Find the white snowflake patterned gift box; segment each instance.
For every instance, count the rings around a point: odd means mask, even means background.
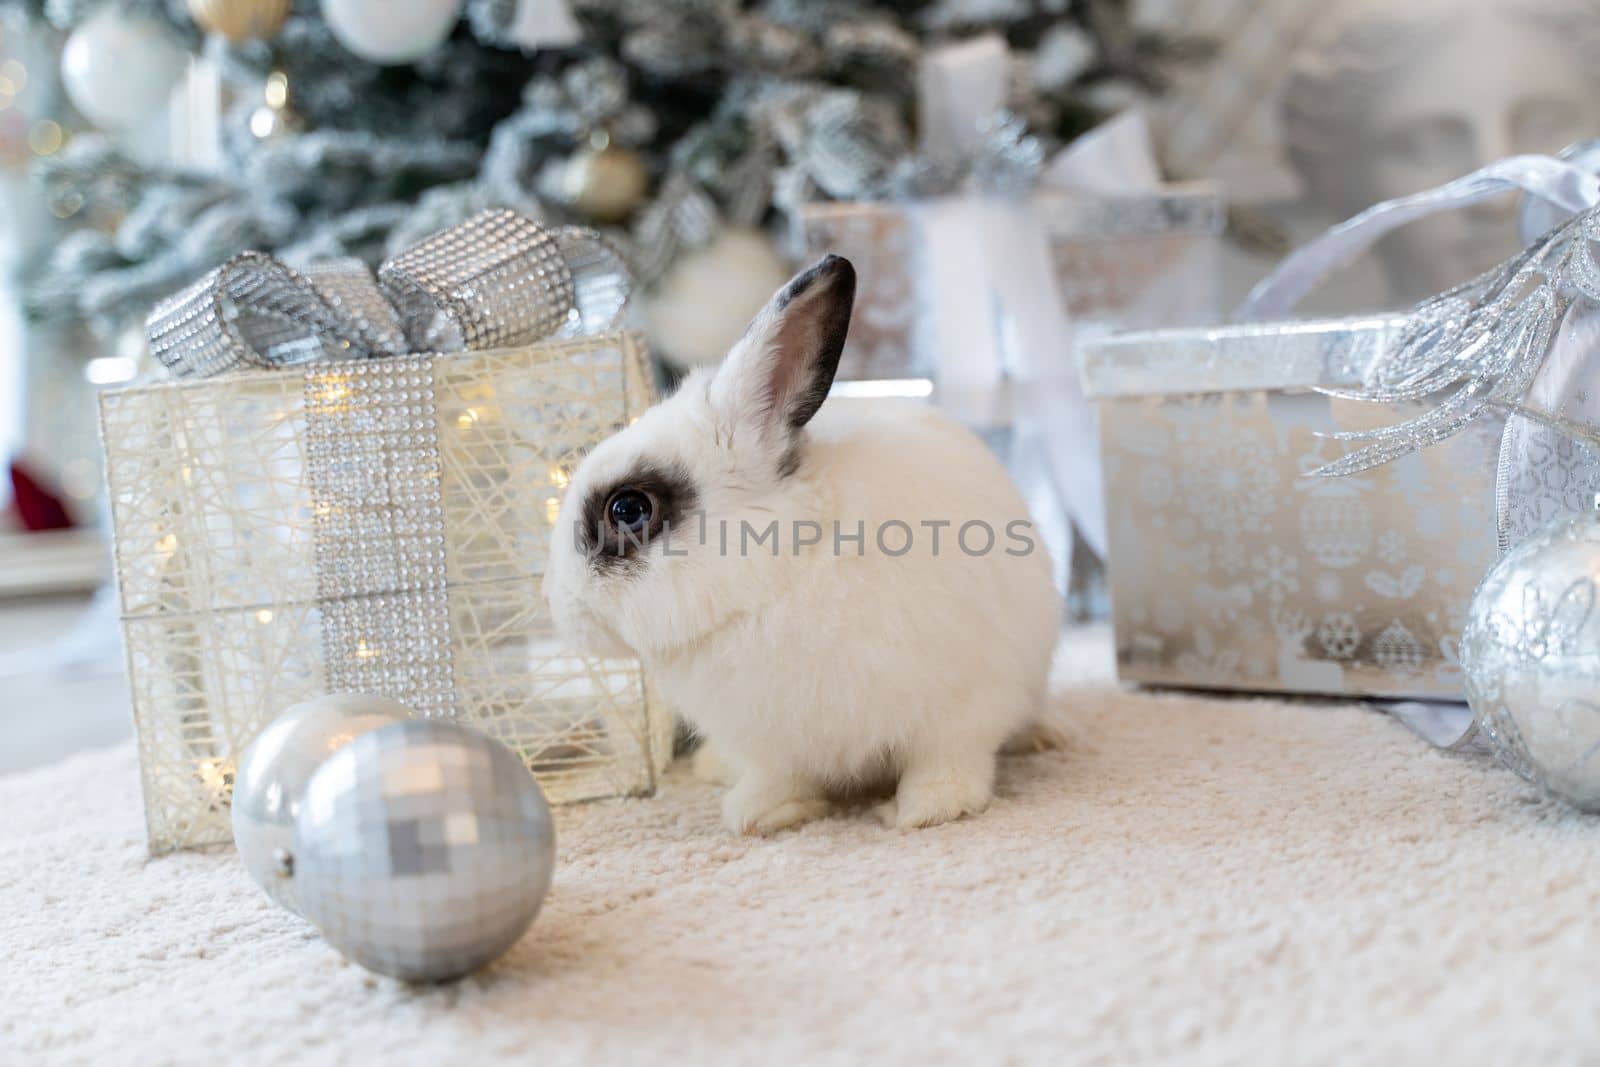
[[[813,255],[832,250],[854,261],[859,275],[857,298],[836,388],[847,396],[926,396],[988,439],[1024,492],[1065,594],[1097,585],[1094,557],[1107,554],[1093,415],[1079,387],[1071,340],[1119,329],[1212,323],[1219,319],[1220,236],[1224,217],[1222,198],[1211,185],[1162,183],[1142,117],[1130,112],[1079,138],[1045,164],[1041,147],[1002,122],[979,144],[954,153],[956,165],[930,165],[936,196],[810,204],[798,212],[804,245]],[[950,129],[985,127],[977,118],[943,124]]]
[[[1084,389],[1098,402],[1113,551],[1110,564],[1119,669],[1128,679],[1161,684],[1393,696],[1461,697],[1459,642],[1474,589],[1499,553],[1559,515],[1587,512],[1600,485],[1600,242],[1600,140],[1571,146],[1560,158],[1527,155],[1505,158],[1444,185],[1374,205],[1297,249],[1251,292],[1227,329],[1133,333],[1080,347]],[[1291,311],[1312,289],[1399,226],[1518,191],[1524,250],[1488,271],[1391,319],[1294,322]]]
[[[1215,188],[1199,183],[1172,187],[1144,195],[1114,196],[1067,192],[1042,192],[1031,199],[1026,218],[1045,233],[1049,269],[1063,309],[1072,323],[1106,327],[1141,328],[1216,321],[1223,204]],[[840,371],[840,380],[940,379],[939,306],[952,286],[931,284],[923,264],[942,240],[918,221],[941,213],[941,204],[817,203],[801,208],[802,239],[809,256],[832,252],[853,260],[861,282]],[[978,247],[967,248],[968,264],[985,290],[998,287],[999,269],[984,263]],[[987,299],[967,285],[959,306],[986,311],[1004,298]]]
[[[1472,590],[1496,555],[1495,498],[1501,420],[1485,419],[1447,442],[1349,478],[1306,477],[1356,447],[1323,434],[1385,427],[1424,411],[1422,404],[1380,404],[1325,395],[1316,389],[1351,387],[1398,336],[1403,319],[1366,319],[1131,333],[1085,345],[1080,352],[1086,391],[1098,406],[1111,550],[1109,563],[1119,674],[1140,683],[1225,689],[1458,698],[1462,689],[1457,648]]]
[[[800,240],[810,256],[832,251],[854,261],[859,277],[856,303],[839,377],[849,380],[934,379],[946,401],[997,376],[1018,378],[1057,368],[1029,366],[1040,359],[1070,369],[1070,354],[1059,341],[1069,326],[1130,328],[1210,324],[1219,314],[1220,239],[1225,215],[1220,191],[1207,183],[1164,183],[1146,118],[1136,107],[1093,127],[1050,156],[1016,119],[1004,120],[1009,67],[1006,49],[997,39],[977,39],[933,49],[919,78],[919,147],[916,162],[873,181],[829,185],[830,202],[802,204],[796,213]],[[846,138],[830,145],[843,159],[860,155],[860,147]],[[859,134],[866,120],[840,125],[841,133]]]
[[[442,234],[371,274],[346,264],[297,274],[264,256],[242,257],[156,311],[150,326],[157,355],[183,378],[104,393],[101,409],[117,576],[152,852],[229,841],[229,799],[234,762],[260,729],[290,704],[327,691],[381,692],[427,716],[453,718],[482,729],[520,754],[555,802],[650,792],[671,751],[671,716],[650,693],[636,663],[579,657],[558,641],[538,588],[561,494],[570,470],[587,449],[637,416],[653,400],[643,351],[631,334],[614,329],[627,286],[608,250],[581,232],[552,234],[504,212]]]
[[[1094,557],[1107,553],[1093,420],[1072,365],[1071,337],[1125,328],[1217,321],[1222,202],[1214,189],[1197,184],[1134,197],[1052,192],[1017,201],[976,198],[917,203],[826,203],[803,207],[801,219],[808,254],[837,253],[851,260],[859,271],[857,296],[835,389],[844,396],[925,396],[983,436],[1006,463],[1057,566],[1057,583],[1071,601],[1076,587],[1098,584]]]

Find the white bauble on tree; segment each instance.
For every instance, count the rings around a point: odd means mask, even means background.
[[[129,129],[148,121],[163,110],[188,65],[190,56],[170,30],[151,18],[126,14],[116,5],[104,6],[72,32],[63,50],[61,64],[63,87],[76,109],[101,129],[116,131]]]
[[[342,45],[357,56],[375,63],[396,65],[414,62],[438,48],[449,36],[461,16],[463,0],[323,0],[322,11],[331,32]]]
[[[718,363],[770,297],[788,281],[791,271],[769,237],[758,229],[724,228],[708,245],[683,255],[649,295],[644,309],[651,347],[678,368]]]

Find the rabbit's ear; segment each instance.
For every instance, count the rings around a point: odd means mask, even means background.
[[[736,427],[753,429],[767,443],[787,452],[795,434],[817,413],[831,386],[846,338],[854,300],[856,273],[848,260],[830,254],[789,282],[759,313],[719,369],[710,387],[710,400],[715,409]]]

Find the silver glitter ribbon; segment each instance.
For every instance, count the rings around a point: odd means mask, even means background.
[[[1586,169],[1550,157],[1522,156],[1504,160],[1436,189],[1378,204],[1298,250],[1252,292],[1235,318],[1246,320],[1281,317],[1328,274],[1352,261],[1384,234],[1414,219],[1520,189],[1573,216],[1532,242],[1519,255],[1465,284],[1423,301],[1411,311],[1395,343],[1365,367],[1360,388],[1321,390],[1333,396],[1385,403],[1431,401],[1432,406],[1421,415],[1394,426],[1326,435],[1361,444],[1347,455],[1310,473],[1337,477],[1361,472],[1444,441],[1490,411],[1511,412],[1550,422],[1556,417],[1529,409],[1523,401],[1576,300],[1600,306],[1600,273],[1592,248],[1600,236],[1600,181]],[[1563,430],[1593,437],[1593,431],[1568,425]]]
[[[429,238],[385,263],[375,275],[356,259],[321,263],[300,272],[264,253],[244,252],[156,307],[146,322],[152,353],[174,377],[209,376],[244,367],[270,368],[333,360],[357,360],[463,349],[482,350],[528,344],[548,337],[595,333],[616,326],[632,287],[620,257],[595,232],[575,227],[552,232],[510,210],[485,212]]]

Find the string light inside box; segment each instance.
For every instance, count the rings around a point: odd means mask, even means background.
[[[198,775],[204,786],[220,799],[231,795],[234,772],[234,767],[229,761],[213,758],[202,760],[198,766]]]

